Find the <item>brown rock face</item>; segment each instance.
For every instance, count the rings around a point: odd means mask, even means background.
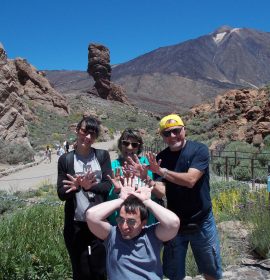
[[[110,53],[108,48],[99,44],[95,44],[91,43],[88,48],[88,67],[87,72],[94,78],[95,82],[94,86],[89,93],[97,95],[104,99],[113,100],[128,104],[127,98],[123,88],[119,85],[117,85],[110,81],[111,79]]]
[[[67,115],[69,111],[67,103],[64,97],[54,90],[51,86],[48,80],[45,78],[43,73],[37,70],[24,59],[17,58],[14,61],[17,73],[17,76],[21,86],[22,86],[24,91],[24,95],[26,99],[34,101],[37,105],[41,105],[46,108],[54,110],[57,109],[58,114]]]
[[[38,71],[25,60],[18,58],[14,60],[9,60],[2,45],[0,43],[0,136],[1,140],[12,142],[14,141],[31,146],[28,139],[27,121],[34,121],[36,118],[28,104],[31,102],[33,108],[40,105],[61,114],[67,115],[69,110],[65,99],[51,87],[48,81],[41,72]]]
[[[218,126],[213,129],[219,134],[220,141],[224,141],[230,134],[230,140],[239,141],[245,141],[249,143],[252,143],[257,146],[263,145],[263,139],[268,135],[270,135],[270,105],[269,98],[270,90],[266,88],[257,90],[251,89],[230,90],[221,95],[217,96],[213,105],[209,104],[203,104],[193,107],[191,111],[192,116],[195,117],[203,113],[207,114],[208,118],[210,118],[214,115],[223,120]]]

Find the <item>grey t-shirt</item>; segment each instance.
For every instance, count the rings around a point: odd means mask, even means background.
[[[162,247],[162,242],[155,236],[155,228],[157,224],[146,226],[138,236],[130,240],[123,239],[117,226],[111,226],[111,231],[108,237],[105,241],[105,244],[107,252],[107,273],[109,280],[119,280],[126,279],[143,280],[147,279],[152,280],[162,279],[163,274],[160,256],[160,252]]]
[[[95,194],[90,191],[84,191],[82,188],[80,191],[76,193],[76,206],[74,220],[79,221],[85,221],[86,217],[85,218],[85,213],[87,209],[102,202],[103,200],[101,196]],[[92,149],[90,153],[87,157],[83,157],[75,153],[74,154],[74,167],[75,173],[80,174],[86,173],[89,170],[95,172],[97,182],[99,183],[101,181],[102,177],[102,173],[100,165]]]

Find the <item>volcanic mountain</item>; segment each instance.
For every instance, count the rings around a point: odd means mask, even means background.
[[[112,74],[112,80],[123,86],[130,101],[137,106],[144,109],[161,113],[166,113],[174,111],[180,112],[189,108],[194,105],[209,101],[226,90],[247,87],[259,88],[269,83],[270,79],[270,33],[246,28],[234,28],[223,26],[209,34],[171,46],[163,47],[152,51],[127,62],[113,67]],[[92,87],[93,83],[92,79],[85,72],[55,71],[46,71],[48,79],[53,83],[56,89],[63,93],[86,91]]]

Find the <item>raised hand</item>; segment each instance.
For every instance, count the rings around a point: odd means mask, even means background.
[[[116,171],[112,178],[109,174],[108,177],[114,186],[114,191],[115,193],[119,193],[121,190],[123,183],[123,177],[119,174],[121,174],[121,172],[120,168],[116,168]]]
[[[160,159],[157,163],[156,156],[156,154],[152,153],[153,152],[150,152],[146,153],[146,156],[149,162],[149,169],[154,173],[158,174],[158,173],[160,169],[161,160]]]
[[[130,167],[130,169],[132,169],[134,173],[134,175],[142,179],[143,180],[147,178],[147,173],[149,168],[148,165],[144,164],[141,164],[137,155],[136,154],[132,157],[127,157],[127,160]]]
[[[84,190],[89,190],[95,185],[98,183],[96,179],[96,177],[95,172],[89,170],[84,176],[81,176],[78,178],[80,186],[83,187]]]
[[[134,176],[136,176],[134,169],[131,165],[127,164],[129,163],[125,161],[122,167],[123,175],[127,178],[134,178]]]
[[[139,188],[134,192],[132,194],[141,200],[142,202],[146,200],[151,199],[151,192],[153,188],[154,187],[150,187],[146,185],[144,186],[143,186]]]
[[[80,176],[75,177],[71,176],[73,175],[67,174],[67,178],[68,176],[69,180],[63,180],[64,185],[65,186],[63,187],[67,189],[66,193],[69,193],[75,191],[79,188],[80,184]]]
[[[131,194],[134,194],[135,190],[135,186],[134,179],[132,178],[126,178],[125,176],[123,185],[121,189],[121,191],[119,197],[120,198],[124,200]]]

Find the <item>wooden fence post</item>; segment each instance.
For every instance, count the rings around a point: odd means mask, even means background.
[[[268,196],[268,200],[269,210],[270,208],[270,165],[268,161],[267,179],[267,186]]]
[[[255,159],[251,158],[251,174],[252,186],[252,190],[256,189],[255,188],[255,184],[254,171],[254,160]]]
[[[225,167],[226,181],[229,181],[229,173],[228,162],[228,158],[226,155],[225,160]]]

